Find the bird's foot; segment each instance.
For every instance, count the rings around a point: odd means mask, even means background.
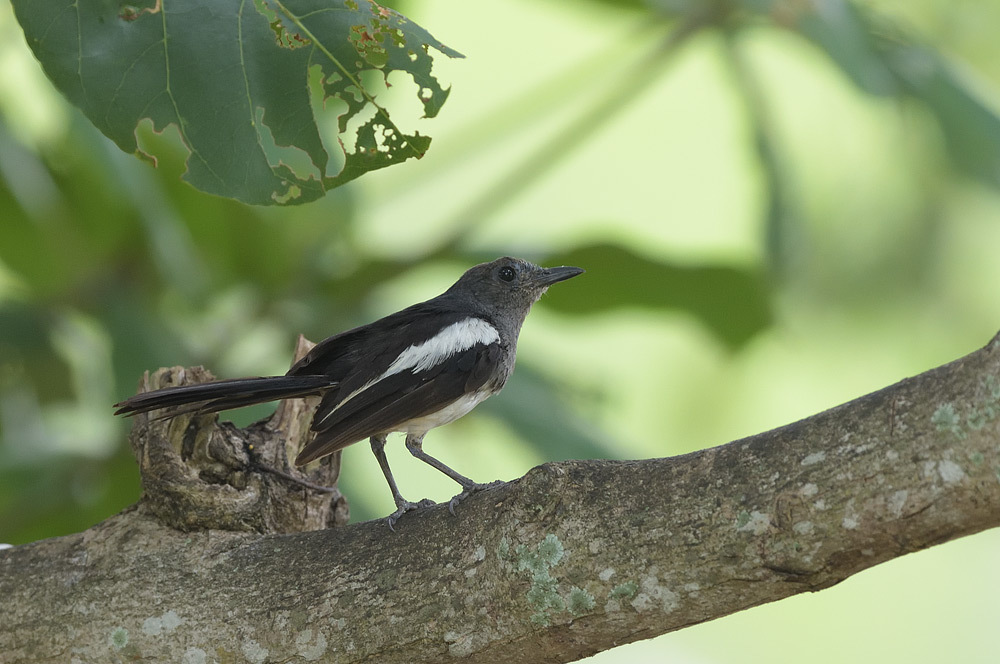
[[[401,516],[407,512],[412,511],[431,506],[437,504],[433,501],[428,499],[424,499],[416,503],[404,500],[397,501],[397,510],[387,517],[386,521],[390,530],[394,531],[394,525]]]
[[[463,491],[452,498],[448,504],[449,512],[455,516],[455,508],[461,501],[475,493],[502,485],[504,482],[500,480],[491,482],[482,484],[480,483],[473,483],[464,486]]]

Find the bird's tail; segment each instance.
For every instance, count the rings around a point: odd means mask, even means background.
[[[206,383],[165,388],[138,394],[114,405],[117,415],[132,415],[165,408],[172,409],[159,417],[170,417],[189,412],[210,413],[277,400],[316,395],[337,384],[328,377],[321,375],[286,376],[256,377],[215,381]]]

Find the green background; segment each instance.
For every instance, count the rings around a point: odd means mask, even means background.
[[[282,373],[299,331],[315,340],[439,293],[472,263],[510,253],[550,263],[578,262],[588,274],[553,288],[528,319],[522,335],[518,370],[504,393],[428,438],[429,451],[476,480],[513,479],[545,460],[592,457],[641,458],[686,453],[788,423],[963,355],[986,343],[1000,326],[1000,201],[991,165],[1000,75],[1000,4],[927,1],[860,5],[949,62],[956,80],[991,112],[970,115],[966,97],[946,88],[880,91],[859,46],[838,35],[823,48],[823,25],[784,30],[759,16],[739,16],[736,34],[701,33],[664,58],[648,57],[672,26],[651,20],[642,3],[417,0],[393,5],[468,59],[435,58],[435,73],[454,87],[438,118],[426,120],[402,77],[386,95],[410,110],[408,124],[435,138],[426,157],[376,172],[297,209],[253,208],[198,192],[180,181],[184,157],[167,136],[139,135],[162,156],[157,170],[118,150],[55,92],[26,47],[7,0],[0,0],[0,541],[14,544],[84,529],[135,501],[140,489],[126,441],[128,422],[112,418],[110,404],[132,393],[142,370],[203,363],[220,377]],[[879,566],[818,594],[798,597],[596,656],[594,662],[994,662],[1000,659],[1000,536],[994,530]],[[347,450],[343,483],[356,521],[391,512],[391,498],[366,445]],[[456,490],[450,481],[413,460],[394,438],[388,452],[404,495],[444,500]],[[901,65],[916,77],[930,62],[917,56]],[[233,415],[244,424],[268,413],[265,408]],[[840,3],[818,3],[835,15]]]

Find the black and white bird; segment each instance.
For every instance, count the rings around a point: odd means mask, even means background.
[[[479,403],[500,391],[513,371],[519,332],[532,305],[553,284],[583,273],[578,267],[543,268],[518,258],[505,257],[470,268],[447,292],[371,323],[326,338],[282,376],[242,378],[162,389],[139,394],[115,405],[117,414],[131,415],[169,407],[165,418],[188,412],[209,413],[276,400],[319,395],[321,399],[310,426],[315,435],[296,458],[295,465],[305,464],[367,438],[388,483],[397,509],[388,519],[390,528],[403,513],[431,503],[411,503],[401,496],[383,451],[389,432],[405,432],[405,445],[412,455],[449,476],[463,487],[448,505],[451,511],[460,500],[488,486],[474,482],[422,450],[423,437],[430,429],[447,424],[470,412]]]

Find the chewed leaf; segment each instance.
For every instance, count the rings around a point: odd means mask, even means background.
[[[203,191],[256,204],[303,203],[321,197],[324,192],[370,171],[425,154],[430,137],[404,133],[362,82],[364,72],[376,71],[385,78],[394,70],[409,73],[427,118],[437,114],[449,94],[432,73],[431,48],[451,57],[462,57],[401,15],[367,0],[138,0],[128,4],[94,0],[12,0],[30,46],[53,82],[98,128],[127,152],[139,153],[135,132],[140,123],[150,123],[157,133],[174,125],[189,155],[184,179]],[[336,144],[344,153],[331,155],[318,127],[317,115],[329,104],[340,111]]]

